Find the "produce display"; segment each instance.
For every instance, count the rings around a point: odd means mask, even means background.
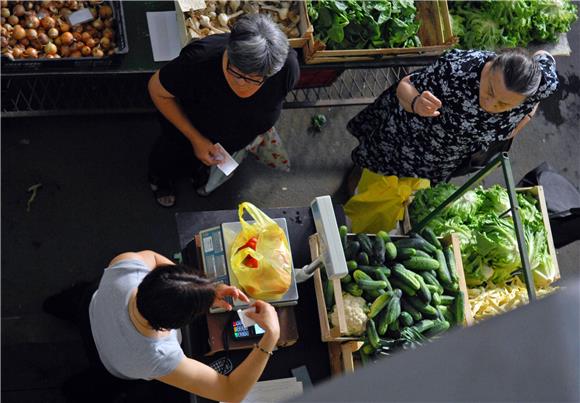
[[[523,305],[527,304],[529,300],[526,287],[522,280],[518,277],[514,277],[513,279],[500,286],[494,284],[490,284],[485,287],[477,287],[468,289],[469,301],[471,309],[475,322],[477,322],[509,311]],[[541,298],[555,291],[558,288],[547,286],[537,290],[537,297]]]
[[[416,8],[413,0],[385,0],[371,1],[349,0],[341,1],[329,0],[307,1],[308,12],[317,39],[323,42],[328,50],[381,48],[419,47],[421,43],[418,36],[419,24],[416,20]]]
[[[210,35],[230,32],[232,26],[238,18],[246,14],[268,14],[278,25],[288,38],[296,38],[300,37],[300,32],[298,27],[301,19],[298,1],[253,1],[222,0],[218,1],[206,1],[206,9],[188,11],[185,13],[186,17],[185,25],[189,35],[192,38],[202,38]]]
[[[443,247],[432,231],[427,230],[420,235],[414,234],[407,238],[391,239],[386,232],[380,231],[375,235],[360,234],[348,235],[346,226],[340,226],[340,232],[349,273],[340,280],[343,291],[344,311],[349,335],[360,336],[364,343],[359,351],[363,363],[389,353],[397,349],[413,347],[448,330],[452,325],[464,323],[464,295],[460,288],[452,247]],[[330,312],[330,321],[333,326],[338,326],[338,314],[334,299],[333,282],[325,280],[323,284],[325,303]]]
[[[572,24],[577,18],[577,7],[569,0],[511,0],[509,1],[453,1],[449,2],[453,33],[459,37],[461,47],[467,49],[494,49],[504,47],[526,46],[531,42],[555,42],[561,33],[568,32]]]
[[[29,59],[46,58],[51,59],[72,57],[70,58],[92,57],[101,58],[115,53],[115,19],[111,5],[103,1],[13,1],[1,0],[1,16],[2,20],[1,35],[1,55],[13,59]],[[92,21],[72,26],[68,18],[73,13],[85,8],[89,10],[93,17]]]
[[[511,279],[521,271],[521,264],[518,245],[510,209],[509,197],[505,188],[496,185],[488,189],[478,188],[468,191],[429,223],[429,227],[440,237],[454,232],[460,237],[463,266],[468,287],[474,287],[491,283],[500,285]],[[518,192],[517,197],[530,263],[536,286],[541,287],[551,283],[557,278],[557,272],[548,249],[547,234],[537,200],[525,193]],[[442,183],[433,188],[418,190],[409,209],[411,223],[417,223],[424,218],[455,191],[458,187],[451,184]]]

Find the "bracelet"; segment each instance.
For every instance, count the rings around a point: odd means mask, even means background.
[[[415,104],[417,100],[420,96],[420,94],[416,95],[413,99],[411,103],[411,108],[413,113],[417,113],[415,111]]]
[[[258,349],[260,351],[270,356],[273,356],[273,352],[268,351],[264,349],[256,343],[255,345],[254,343],[254,347]]]
[[[530,120],[534,117],[533,116],[530,112],[528,115],[527,113],[527,116]]]

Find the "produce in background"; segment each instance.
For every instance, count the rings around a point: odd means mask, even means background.
[[[363,363],[400,348],[412,348],[464,321],[464,295],[460,289],[452,249],[441,245],[432,232],[428,230],[420,235],[415,234],[408,238],[392,240],[386,232],[380,230],[376,235],[358,234],[349,237],[347,227],[341,226],[339,230],[349,271],[348,275],[341,279],[348,335],[362,336],[364,343],[359,352]],[[330,321],[333,326],[338,326],[338,312],[333,300],[332,282],[325,280],[323,284],[326,306],[331,310]]]
[[[499,285],[490,284],[486,287],[468,288],[469,300],[473,317],[476,322],[504,313],[528,303],[528,297],[527,290],[524,283],[517,277],[503,284]],[[548,287],[537,289],[537,297],[541,298],[557,290],[557,287]]]
[[[115,39],[115,20],[110,2],[98,1],[8,1],[2,0],[1,5],[2,24],[1,31],[1,55],[12,59],[31,59],[46,58],[50,59],[92,57],[101,58],[115,53],[116,46]],[[85,8],[89,10],[95,19],[89,22],[72,26],[67,17],[74,12]]]
[[[366,1],[347,0],[343,1],[327,0],[314,0],[307,2],[309,16],[317,39],[324,43],[328,50],[407,47],[420,47],[421,43],[417,35],[419,28],[419,23],[415,20],[416,10],[413,0],[388,0]]]
[[[450,1],[449,5],[452,22],[453,33],[460,38],[460,47],[467,49],[495,49],[503,47],[525,47],[531,42],[555,42],[561,33],[568,32],[572,24],[577,18],[577,7],[569,0],[525,0],[489,1]]]
[[[429,227],[440,237],[456,232],[460,240],[463,264],[467,285],[473,287],[488,283],[500,284],[514,277],[522,269],[515,231],[511,214],[507,212],[510,206],[507,190],[500,186],[496,185],[488,189],[479,188],[468,191],[429,223]],[[548,249],[547,235],[543,220],[535,199],[527,194],[517,192],[517,198],[531,267],[536,285],[540,287],[550,284],[556,279],[557,273]],[[458,187],[451,184],[442,183],[432,188],[420,190],[416,193],[413,201],[409,207],[409,212],[412,223],[418,223],[454,192]]]
[[[296,38],[300,37],[300,32],[298,27],[300,20],[299,1],[237,1],[239,0],[228,1],[224,0],[216,1],[207,0],[205,9],[186,12],[185,22],[186,28],[191,38],[203,38],[209,35],[227,33],[239,17],[248,14],[268,14],[272,19],[286,35],[289,38]]]

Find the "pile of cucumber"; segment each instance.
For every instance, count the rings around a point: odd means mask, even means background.
[[[464,319],[464,295],[460,290],[452,247],[443,247],[431,229],[426,229],[419,234],[412,234],[407,238],[392,240],[385,231],[379,231],[375,236],[362,233],[349,236],[346,225],[339,228],[349,272],[341,281],[343,290],[355,296],[361,296],[370,304],[364,344],[360,350],[361,358],[365,361],[395,347],[412,344],[440,334],[456,324],[462,324]],[[332,291],[327,285],[325,291]]]

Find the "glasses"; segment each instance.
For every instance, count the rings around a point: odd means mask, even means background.
[[[228,59],[226,70],[233,76],[238,79],[241,79],[249,83],[257,85],[261,85],[262,84],[266,81],[266,77],[263,78],[259,80],[258,79],[254,79],[245,75],[241,74],[234,70],[233,69]]]

